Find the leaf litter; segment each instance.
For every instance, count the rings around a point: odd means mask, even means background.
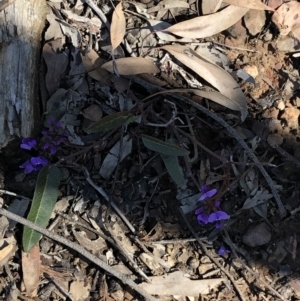
[[[73,2],[67,0],[49,2],[48,22],[42,54],[45,66],[43,94],[45,105],[45,128],[53,121],[69,132],[65,143],[51,163],[57,164],[62,174],[58,203],[64,201],[63,210],[53,211],[49,226],[52,231],[84,247],[87,251],[110,264],[112,275],[122,275],[116,279],[83,258],[78,259],[62,245],[44,236],[35,246],[30,257],[22,257],[22,265],[16,254],[15,242],[2,239],[9,246],[1,250],[4,265],[10,258],[18,265],[11,265],[11,272],[22,274],[27,296],[42,297],[47,287],[49,298],[79,300],[104,298],[108,300],[156,299],[168,294],[178,299],[198,297],[201,293],[208,300],[232,300],[275,295],[283,301],[300,296],[296,274],[298,263],[297,256],[299,179],[299,76],[297,56],[299,19],[297,0],[278,5],[254,0],[203,1],[199,3],[183,1],[146,1],[142,3],[108,2],[98,6],[91,0]],[[30,175],[23,177],[19,171],[19,192],[14,186],[5,188],[33,197]],[[255,268],[264,278],[275,279],[277,273],[287,278],[273,287],[251,271]],[[239,270],[225,263],[226,258],[234,258],[240,266]],[[58,269],[58,253],[60,266],[69,266],[70,278]],[[40,260],[42,264],[30,273],[21,272]],[[130,292],[124,285],[129,274],[134,280]],[[213,224],[206,222],[205,216],[216,219]],[[36,190],[47,189],[46,185],[37,184]],[[226,285],[228,279],[234,289],[229,292]],[[260,292],[254,291],[250,283],[260,287]],[[4,271],[2,276],[7,286],[9,280]],[[263,166],[269,180],[259,172]],[[3,234],[7,228],[8,222],[1,225]],[[217,252],[223,247],[231,252]],[[231,219],[221,220],[225,213]],[[253,163],[253,154],[260,160]],[[247,258],[247,262],[242,262],[239,256]],[[17,210],[20,215],[26,216],[24,211]],[[13,282],[21,289],[19,280]],[[286,211],[290,215],[283,220]]]

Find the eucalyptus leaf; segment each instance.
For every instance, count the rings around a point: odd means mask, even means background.
[[[148,149],[152,150],[164,155],[175,156],[184,156],[189,154],[189,151],[179,147],[173,144],[169,143],[163,141],[147,135],[141,135],[143,143]]]
[[[115,129],[122,125],[127,119],[128,118],[132,120],[133,115],[129,113],[121,112],[118,113],[109,115],[94,123],[85,130],[88,134],[99,132]]]
[[[35,190],[32,202],[30,211],[27,218],[30,221],[40,226],[45,228],[48,223],[54,207],[57,200],[58,192],[60,181],[61,176],[59,168],[52,166],[44,166],[40,171],[38,176]],[[24,252],[29,253],[43,235],[30,228],[25,226],[23,233],[23,246]]]
[[[186,188],[186,185],[184,180],[183,173],[181,166],[179,164],[178,158],[177,156],[173,156],[161,155],[162,158],[167,169],[167,170],[171,177],[178,186],[183,189]]]

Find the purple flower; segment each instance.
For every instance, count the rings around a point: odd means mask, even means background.
[[[202,201],[213,196],[217,193],[217,189],[213,189],[209,190],[209,188],[205,185],[204,184],[201,188],[201,190],[203,193],[199,199],[199,201]]]
[[[203,213],[199,214],[197,216],[198,223],[201,225],[206,224],[209,222],[208,218],[209,220],[209,216],[207,214]]]
[[[33,171],[39,171],[42,167],[47,165],[49,164],[48,160],[42,157],[32,157],[32,158],[28,160],[18,167],[23,168],[24,168],[24,173],[27,174],[31,173]]]
[[[213,222],[222,221],[220,220],[225,220],[229,219],[229,217],[227,213],[223,211],[217,211],[215,212],[210,214],[208,218],[208,222],[212,223]]]
[[[229,253],[231,252],[228,250],[222,245],[218,251],[218,255],[220,256],[224,256],[228,254]]]
[[[52,155],[56,153],[59,147],[58,146],[53,144],[49,142],[46,142],[44,145],[44,149],[49,149],[50,147],[50,152]]]
[[[22,144],[19,146],[24,149],[31,150],[31,149],[36,147],[37,143],[36,139],[32,138],[23,138],[22,140]]]

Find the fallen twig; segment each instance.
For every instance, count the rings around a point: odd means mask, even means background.
[[[6,217],[22,224],[33,229],[50,238],[74,250],[101,268],[120,280],[125,284],[129,286],[142,296],[147,300],[152,301],[157,301],[158,299],[150,295],[142,289],[126,275],[122,274],[118,272],[112,267],[89,252],[81,246],[62,237],[29,221],[28,220],[10,212],[0,207],[0,214]]]

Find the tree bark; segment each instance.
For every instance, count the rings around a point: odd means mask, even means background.
[[[45,27],[45,21],[47,8],[45,0],[17,0],[0,12],[0,148],[4,147],[8,142],[16,137],[27,137],[31,135],[36,121],[39,115],[39,87],[38,83],[40,56],[40,52],[42,32]]]

